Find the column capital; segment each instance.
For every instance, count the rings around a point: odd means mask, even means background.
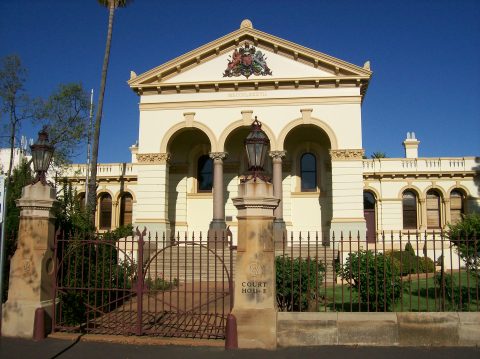
[[[329,152],[332,160],[361,160],[365,154],[365,150],[363,149],[340,149],[336,150],[330,150]]]
[[[171,156],[170,153],[137,153],[136,158],[137,156],[137,162],[143,164],[167,164],[170,160]]]
[[[286,155],[286,151],[271,151],[270,150],[269,155],[272,159],[281,159],[285,157]]]
[[[209,155],[210,158],[214,160],[221,160],[225,159],[228,155],[228,153],[226,152],[210,152]]]

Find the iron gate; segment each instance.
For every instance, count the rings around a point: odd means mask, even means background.
[[[233,249],[230,237],[215,238],[189,237],[169,237],[146,234],[146,229],[141,233],[137,227],[136,235],[119,240],[109,239],[108,235],[86,238],[57,236],[55,244],[56,266],[55,302],[53,331],[71,331],[102,334],[135,335],[200,338],[225,338],[226,317],[233,307]]]

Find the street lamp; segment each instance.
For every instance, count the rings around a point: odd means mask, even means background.
[[[50,145],[48,138],[48,134],[44,127],[38,134],[38,139],[36,143],[30,146],[31,150],[34,169],[36,176],[32,184],[34,184],[40,181],[43,185],[47,185],[46,178],[46,173],[50,164],[53,154],[54,150],[54,146]]]
[[[253,174],[254,181],[257,178],[261,178],[267,180],[263,175],[266,156],[269,146],[270,141],[265,133],[261,128],[262,124],[258,120],[255,115],[255,119],[251,126],[251,130],[244,141],[247,155],[248,163],[248,171]]]

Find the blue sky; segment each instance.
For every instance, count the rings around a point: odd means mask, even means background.
[[[116,15],[102,126],[99,158],[101,162],[130,161],[128,148],[138,138],[138,98],[126,85],[131,69],[139,74],[237,29],[242,19],[249,18],[257,29],[358,65],[370,60],[374,74],[363,105],[363,144],[368,155],[376,151],[386,152],[389,157],[403,157],[402,143],[408,131],[415,131],[420,141],[420,156],[480,156],[480,0],[440,0],[368,1],[344,0],[330,1],[312,0],[205,1],[181,0],[171,1],[137,0],[127,8],[117,10]],[[108,12],[93,0],[0,0],[0,57],[16,52],[29,70],[27,90],[31,96],[48,96],[59,83],[80,82],[88,89],[92,88],[98,93],[105,42]],[[27,124],[22,132],[34,137],[36,130]],[[83,162],[85,156],[82,152],[74,161]]]

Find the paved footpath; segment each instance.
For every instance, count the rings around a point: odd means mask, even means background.
[[[18,339],[0,338],[0,359],[57,359],[98,359],[148,359],[152,358],[183,359],[189,358],[204,359],[231,358],[253,359],[262,358],[282,359],[286,358],[303,359],[314,358],[337,359],[353,359],[362,358],[375,359],[379,358],[396,359],[426,359],[430,358],[441,359],[471,359],[480,358],[480,348],[437,347],[433,348],[367,347],[338,346],[291,348],[280,348],[275,351],[253,350],[226,350],[219,346],[204,346],[180,345],[161,345],[138,341],[132,344],[122,344],[119,340],[99,342],[89,340],[59,339],[49,338],[40,342]]]

